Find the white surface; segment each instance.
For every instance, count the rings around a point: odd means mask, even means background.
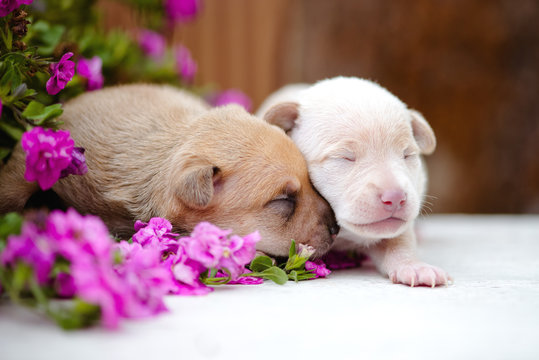
[[[29,359],[234,359],[463,359],[539,359],[539,216],[432,216],[419,223],[421,259],[447,269],[455,279],[454,286],[434,288],[412,288],[393,284],[370,268],[334,271],[329,278],[277,286],[271,283],[255,286],[225,286],[204,297],[167,297],[170,313],[145,321],[125,321],[120,331],[111,332],[100,329],[66,332],[34,313],[7,305],[0,306],[0,360]]]

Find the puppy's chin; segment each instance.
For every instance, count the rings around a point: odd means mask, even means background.
[[[339,224],[351,232],[361,237],[374,239],[389,238],[393,238],[403,233],[410,223],[411,222],[398,218],[391,217],[389,218],[372,222],[366,222],[356,223],[345,220],[339,220]]]

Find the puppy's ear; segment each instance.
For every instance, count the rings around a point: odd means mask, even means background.
[[[419,147],[422,154],[428,155],[432,153],[435,149],[436,145],[436,139],[434,133],[432,129],[428,123],[421,114],[417,111],[410,109],[410,112],[412,120],[411,123],[414,137]]]
[[[284,102],[273,106],[264,114],[264,120],[269,123],[277,126],[283,129],[287,133],[294,128],[295,122],[298,117],[299,113],[299,104],[294,102]]]
[[[202,209],[208,206],[214,195],[215,191],[214,185],[218,180],[220,176],[220,172],[219,168],[209,163],[204,162],[200,163],[192,163],[188,166],[180,171],[176,181],[177,186],[176,190],[176,194],[182,203],[183,202],[188,207],[196,209]]]

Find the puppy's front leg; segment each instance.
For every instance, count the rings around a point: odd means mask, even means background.
[[[446,285],[451,279],[449,275],[442,269],[420,261],[416,259],[415,248],[416,243],[415,234],[411,227],[401,235],[395,238],[384,239],[369,248],[367,252],[377,267],[380,272],[389,276],[390,280],[394,283],[399,283],[412,286],[421,285],[434,287],[438,285]]]

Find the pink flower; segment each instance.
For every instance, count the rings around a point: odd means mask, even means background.
[[[72,159],[70,163],[67,168],[66,168],[61,171],[60,178],[68,177],[66,176],[70,175],[83,175],[87,173],[88,169],[86,163],[85,154],[84,156],[85,149],[81,147],[74,147],[72,153]]]
[[[185,251],[188,257],[198,262],[208,269],[213,268],[217,266],[223,254],[223,243],[226,238],[231,232],[230,230],[223,230],[207,222],[200,222],[194,229],[190,237],[183,238],[179,240],[185,242]]]
[[[180,245],[176,254],[168,257],[164,262],[171,271],[176,281],[176,286],[172,293],[180,295],[204,295],[214,290],[213,289],[203,284],[200,280],[200,274],[206,270],[200,263],[189,258],[185,251],[186,250],[182,239],[182,244]]]
[[[101,321],[104,326],[111,329],[117,328],[120,320],[124,313],[124,308],[128,305],[130,292],[128,287],[120,277],[113,269],[110,263],[101,263],[81,261],[76,261],[70,265],[70,270],[76,289],[76,296],[88,303],[96,305],[100,307],[101,315]]]
[[[87,89],[90,91],[102,88],[104,83],[104,78],[102,74],[102,60],[99,56],[95,56],[89,60],[84,58],[80,59],[77,65],[77,73],[81,76],[87,79]]]
[[[316,275],[316,278],[323,277],[325,277],[331,273],[331,272],[321,260],[316,260],[314,261],[306,261],[305,265],[305,269],[312,272],[312,273]]]
[[[160,60],[163,56],[165,52],[166,44],[164,37],[158,33],[153,31],[144,29],[140,31],[138,38],[139,45],[144,53],[155,60]]]
[[[20,261],[32,267],[38,284],[43,285],[49,281],[50,273],[55,257],[53,244],[47,234],[43,231],[35,224],[31,222],[25,222],[22,227],[20,235],[10,235],[7,239],[7,243],[0,256],[0,261],[4,266],[9,265],[13,266]]]
[[[129,291],[129,300],[123,310],[123,315],[132,318],[146,317],[167,310],[163,300],[164,296],[174,289],[175,285],[170,270],[161,264],[161,255],[159,249],[152,247],[143,248],[140,244],[136,243],[129,244],[123,240],[123,244],[124,262],[114,268],[116,272],[128,287]]]
[[[47,92],[51,95],[55,95],[63,89],[64,89],[68,82],[73,78],[75,70],[75,64],[73,61],[67,60],[73,56],[73,52],[68,52],[62,56],[59,62],[54,64],[50,64],[50,70],[52,74],[51,78],[47,81],[46,86]]]
[[[249,276],[241,276],[236,279],[237,280],[232,280],[227,283],[227,284],[256,285],[264,283],[264,279],[259,277]],[[216,277],[226,277],[229,276],[222,271],[218,271],[216,275]],[[251,273],[251,271],[245,268],[244,267],[242,275],[243,273],[243,275]]]
[[[193,19],[196,15],[200,8],[201,0],[165,0],[164,6],[169,19],[176,22],[185,22]]]
[[[30,4],[34,1],[32,0],[1,0],[0,3],[0,17],[4,17],[6,16],[19,7],[24,4]]]
[[[223,254],[219,262],[219,268],[228,270],[231,275],[232,280],[236,280],[244,273],[245,265],[251,262],[255,256],[256,252],[255,248],[256,242],[260,241],[260,236],[258,232],[255,232],[242,238],[242,237],[235,235],[232,236],[228,239],[224,239],[223,243]]]
[[[76,290],[75,283],[73,277],[69,273],[61,272],[56,276],[55,283],[55,288],[56,292],[60,297],[65,298],[71,298],[76,295]]]
[[[216,95],[211,96],[209,100],[210,104],[214,106],[223,106],[229,104],[236,104],[240,105],[245,108],[246,111],[250,112],[252,108],[252,103],[249,97],[242,92],[238,90],[234,89],[230,89],[219,93]]]
[[[111,261],[112,238],[110,236],[107,228],[101,219],[92,215],[81,215],[75,210],[71,208],[64,212],[57,210],[52,212],[47,219],[46,226],[48,235],[54,240],[57,252],[67,260],[73,262],[84,260],[102,262],[107,263]]]
[[[158,247],[162,252],[166,253],[171,252],[176,253],[178,246],[177,234],[172,233],[172,225],[168,220],[154,216],[148,223],[144,223],[138,220],[135,223],[134,227],[137,232],[133,236],[133,242],[138,243],[144,247],[150,246],[153,247]]]
[[[236,280],[243,273],[245,266],[255,257],[255,245],[260,239],[259,233],[255,232],[244,237],[233,235],[228,237],[232,230],[223,230],[212,224],[205,222],[201,222],[194,229],[190,237],[186,237],[179,240],[186,246],[184,246],[187,257],[201,264],[204,268],[209,269],[215,268],[228,271],[231,275],[232,280]]]
[[[176,61],[176,66],[178,73],[185,82],[190,83],[192,82],[197,71],[197,64],[191,56],[190,51],[185,47],[180,45],[175,49]]]
[[[21,140],[21,144],[26,153],[26,164],[25,179],[28,181],[37,181],[40,187],[44,190],[51,188],[60,177],[62,170],[68,167],[72,160],[72,154],[74,146],[74,142],[70,137],[69,131],[60,130],[55,132],[49,129],[45,130],[40,127],[36,127],[29,131],[24,133]]]

